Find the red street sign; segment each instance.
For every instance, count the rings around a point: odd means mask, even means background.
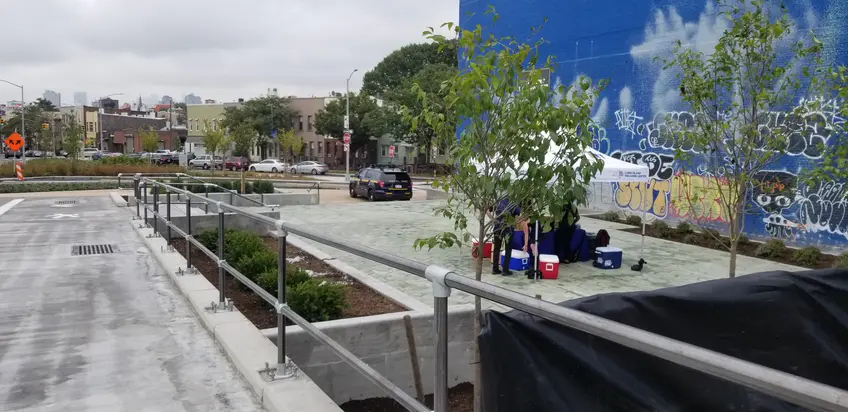
[[[350,138],[350,133],[346,132],[343,135],[343,141],[345,144],[349,144],[351,139]]]
[[[23,146],[23,140],[17,132],[14,132],[6,138],[4,142],[8,146],[10,150],[15,151],[20,150]]]
[[[395,154],[395,147],[396,146],[393,145],[389,146],[388,154],[390,158],[393,158]]]

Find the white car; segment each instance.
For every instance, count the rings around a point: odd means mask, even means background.
[[[290,170],[292,174],[311,174],[315,175],[322,174],[326,174],[330,168],[326,164],[313,161],[304,161],[292,166]]]
[[[261,172],[266,172],[275,173],[282,172],[286,169],[287,165],[283,163],[276,159],[266,159],[258,163],[251,164],[248,171]]]
[[[99,152],[99,150],[95,148],[84,148],[81,153],[81,158],[87,160],[91,160],[93,155]]]

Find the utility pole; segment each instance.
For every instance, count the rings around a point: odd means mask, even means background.
[[[351,73],[347,79],[346,84],[346,113],[344,121],[344,133],[350,134],[349,122],[350,116],[349,91],[349,83],[354,73],[358,72],[358,69],[354,69]],[[348,142],[345,142],[345,156],[346,164],[345,181],[350,183],[350,146]]]

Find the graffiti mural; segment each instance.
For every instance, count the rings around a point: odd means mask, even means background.
[[[591,116],[597,125],[591,131],[593,149],[625,161],[649,166],[651,182],[611,184],[593,189],[593,208],[644,213],[659,219],[708,221],[719,227],[729,220],[722,200],[733,200],[726,179],[730,173],[721,167],[694,162],[685,166],[674,160],[676,152],[699,152],[685,136],[704,114],[689,112],[681,100],[677,71],[664,70],[662,59],[668,59],[677,43],[696,52],[709,53],[729,24],[720,14],[712,0],[595,0],[591,2],[517,2],[506,0],[460,0],[461,15],[470,16],[465,24],[490,26],[484,10],[491,4],[500,12],[500,23],[490,29],[495,35],[521,37],[543,17],[549,19],[542,33],[548,43],[542,52],[555,57],[559,67],[553,77],[554,84],[572,83],[581,76],[609,80],[609,86],[597,97]],[[779,238],[798,244],[846,245],[848,238],[848,182],[824,182],[809,186],[798,180],[798,173],[815,165],[836,135],[845,132],[846,122],[838,108],[839,104],[829,96],[805,99],[798,96],[795,106],[763,113],[757,120],[762,136],[786,135],[781,157],[758,176],[747,192],[745,230],[750,238]],[[791,45],[814,29],[823,43],[825,65],[848,64],[848,4],[843,0],[783,0],[795,28],[778,50],[789,55]]]

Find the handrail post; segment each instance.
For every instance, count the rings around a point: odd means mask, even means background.
[[[445,284],[445,277],[451,270],[435,265],[430,265],[425,271],[425,276],[432,284],[434,298],[435,360],[434,405],[434,412],[448,412],[448,299],[452,289]]]
[[[279,309],[286,304],[286,275],[287,263],[286,258],[287,238],[287,234],[283,226],[283,221],[277,221],[278,241],[278,266],[277,305],[278,309],[277,312],[277,366],[276,371],[273,377],[275,380],[287,378],[294,376],[294,371],[289,366],[286,355],[286,317]]]
[[[191,209],[191,198],[188,194],[186,197],[185,201],[186,207],[186,258],[187,264],[185,274],[193,274],[194,272],[192,261],[192,257],[191,253],[192,245],[190,239],[192,236]]]
[[[217,202],[218,220],[218,224],[219,234],[217,251],[218,257],[218,277],[219,299],[217,307],[217,311],[223,311],[227,310],[227,302],[225,298],[225,280],[223,264],[225,262],[224,257],[225,238],[224,217],[225,217],[221,202]]]
[[[136,210],[137,216],[139,219],[141,217],[140,212],[140,201],[139,203],[140,197],[140,176],[139,174],[135,174],[134,179],[134,194],[136,206]]]
[[[169,252],[171,249],[171,194],[170,190],[165,190],[166,202],[166,242]]]
[[[209,188],[209,184],[204,182],[204,190],[205,194],[204,194],[207,200],[208,201],[204,203],[205,207],[205,213],[208,214],[208,208]]]
[[[159,210],[159,188],[158,183],[154,181],[153,192],[153,199],[154,223],[153,227],[154,231],[154,235],[158,234],[158,230],[159,218],[158,214]]]
[[[144,212],[144,226],[147,227],[148,223],[148,186],[146,181],[142,183],[143,187],[143,192]]]

